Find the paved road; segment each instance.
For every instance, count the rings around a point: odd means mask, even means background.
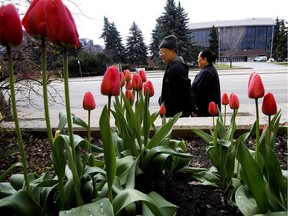
[[[250,74],[253,71],[257,72],[260,74],[265,87],[265,91],[273,93],[278,103],[287,103],[287,67],[276,65],[269,63],[253,63],[241,62],[232,64],[250,69],[225,70],[218,71],[221,84],[221,91],[222,93],[226,92],[227,94],[236,93],[239,98],[241,104],[251,104],[255,102],[247,97],[247,87]],[[82,101],[84,93],[89,90],[94,94],[96,101],[97,107],[103,107],[107,102],[107,97],[100,94],[100,86],[102,81],[102,77],[90,77],[88,78],[76,78],[70,79],[70,88],[71,108],[82,108]],[[157,102],[161,92],[163,72],[155,72],[147,73],[147,78],[152,81],[155,91],[155,95],[151,99],[151,107],[158,106]],[[63,109],[64,104],[60,96],[64,96],[63,89],[63,82],[57,81],[50,84],[50,91],[51,95],[59,94],[58,96],[54,96],[56,102],[51,103],[50,107],[54,109]],[[31,97],[35,106],[41,109],[43,108],[42,99],[32,94]],[[23,108],[31,108],[31,104],[27,106],[27,99],[17,104]],[[189,73],[191,81],[193,80],[198,70],[194,70]]]
[[[248,128],[255,120],[255,109],[254,100],[248,98],[247,91],[248,80],[252,71],[256,71],[260,74],[265,86],[266,92],[271,91],[275,95],[277,103],[283,114],[279,123],[287,125],[288,120],[287,101],[287,67],[279,66],[266,63],[235,63],[233,64],[248,68],[250,69],[224,70],[219,72],[222,93],[226,92],[228,94],[233,92],[237,94],[240,100],[239,116],[237,118],[237,125],[241,128]],[[82,102],[84,93],[88,90],[92,92],[95,96],[97,105],[96,110],[93,110],[93,120],[92,127],[97,128],[102,108],[107,102],[107,97],[100,94],[100,86],[102,81],[102,77],[89,77],[91,78],[70,79],[70,89],[71,111],[76,115],[87,122],[87,113],[82,108]],[[20,117],[21,127],[29,129],[37,128],[41,130],[45,130],[46,126],[44,115],[42,98],[36,96],[32,93],[30,96],[37,109],[30,105],[27,106],[27,97],[18,103],[18,113]],[[49,86],[49,95],[57,95],[53,97],[58,103],[52,102],[49,109],[52,128],[56,128],[59,121],[58,116],[60,111],[65,111],[65,107],[61,98],[63,96],[63,81],[52,82]],[[195,127],[208,129],[211,125],[211,118],[192,118],[182,118],[177,121],[177,128],[181,129]],[[161,91],[161,87],[163,72],[157,72],[153,71],[153,73],[147,73],[147,78],[152,81],[155,89],[155,95],[151,99],[150,108],[156,112],[159,108],[157,101]],[[260,112],[260,124],[267,124],[267,117]],[[14,122],[2,122],[3,127],[14,127]],[[189,74],[192,81],[198,70],[192,70]],[[161,125],[160,117],[155,124],[159,126]],[[40,86],[34,86],[34,88],[41,92]],[[229,108],[228,111],[231,117],[231,111]],[[27,95],[30,91],[25,91]],[[113,125],[113,120],[110,124]]]

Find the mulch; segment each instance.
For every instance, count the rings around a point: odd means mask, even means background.
[[[182,173],[176,173],[178,174],[169,175],[159,174],[153,178],[145,179],[137,185],[144,192],[155,191],[160,194],[166,199],[179,207],[177,214],[177,216],[192,216],[197,215],[206,216],[231,215],[235,216],[242,215],[237,206],[229,205],[226,201],[223,190],[217,186],[202,185],[193,178],[192,174]],[[39,174],[48,171],[53,175],[54,174],[54,170],[50,156],[51,152],[50,145],[47,139],[35,136],[31,133],[24,133],[23,138],[27,159],[29,172]],[[0,175],[13,164],[20,161],[20,156],[18,152],[17,140],[14,133],[1,133],[0,136]],[[207,145],[202,139],[198,138],[185,139],[187,151],[193,155],[189,165],[193,167],[197,167],[208,168],[212,166],[207,154],[206,149]],[[287,170],[287,133],[278,137],[275,144],[275,151],[281,165],[282,169]],[[255,141],[251,140],[248,145],[253,148]],[[93,139],[92,143],[96,144],[99,143],[99,139]],[[21,172],[21,168],[14,170],[14,173]],[[5,152],[11,154],[10,156],[5,156]]]

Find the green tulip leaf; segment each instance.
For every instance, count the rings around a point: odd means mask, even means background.
[[[0,209],[1,215],[12,215],[31,216],[37,216],[41,215],[41,209],[33,200],[24,190],[19,190],[18,192],[10,196],[4,198],[0,200]]]
[[[253,216],[287,216],[288,215],[288,211],[282,211],[280,212],[271,212],[264,214],[257,214]]]
[[[120,215],[122,210],[128,206],[135,202],[139,202],[140,201],[145,203],[152,213],[152,215],[163,216],[164,216],[163,212],[161,210],[157,205],[150,197],[143,193],[137,190],[133,189],[126,189],[117,194],[117,195],[112,202],[115,215],[116,216]]]
[[[62,131],[67,123],[67,117],[66,112],[63,111],[59,113],[59,117],[58,130]]]
[[[161,196],[157,193],[153,191],[146,196],[149,196],[157,205],[161,210],[165,216],[172,216],[176,215],[177,211],[178,211],[179,207],[171,203],[166,200]],[[152,213],[148,207],[144,202],[143,204],[143,212],[150,212],[149,216]],[[142,215],[146,215],[148,214],[144,214]]]
[[[157,146],[148,151],[148,152],[145,156],[142,163],[142,168],[145,169],[152,166],[149,165],[156,163],[154,164],[164,164],[167,157],[171,155],[185,158],[189,158],[193,156],[192,155],[188,153],[186,153],[178,152],[172,149],[168,146]],[[163,157],[159,157],[158,153],[159,154],[164,154],[167,156]],[[154,158],[157,156],[157,159]]]
[[[122,158],[118,160],[117,161],[117,175],[121,183],[121,185],[124,185],[126,183],[129,171],[135,161],[134,157],[132,156],[127,156]]]
[[[0,200],[5,197],[9,196],[15,193],[16,191],[9,182],[1,182],[0,185]]]
[[[214,137],[209,134],[208,134],[202,130],[194,128],[190,129],[198,136],[203,139],[206,143],[213,143]]]
[[[70,209],[71,210],[61,211],[59,212],[59,216],[65,216],[69,215],[78,216],[97,216],[101,215],[106,216],[112,216],[114,215],[112,206],[109,200],[110,199],[104,198],[101,199],[96,201],[85,205]]]
[[[257,204],[255,200],[251,194],[248,188],[242,185],[236,190],[235,196],[235,200],[238,207],[244,216],[250,216],[259,213],[258,211]]]
[[[284,178],[281,170],[280,163],[272,149],[267,145],[264,143],[260,145],[259,152],[262,154],[264,161],[266,169],[265,175],[268,182],[268,186],[267,190],[269,190],[269,194],[272,196],[268,196],[270,202],[274,203],[274,209],[278,209],[278,204],[280,205],[282,209],[280,210],[286,210],[287,208],[287,183]]]
[[[80,126],[85,129],[88,130],[88,125],[85,123],[87,122],[85,122],[80,118],[73,114],[72,113],[72,117],[73,123],[79,126]]]
[[[11,173],[14,169],[15,168],[19,167],[23,167],[22,162],[18,162],[16,163],[15,163],[12,165],[0,175],[0,182],[2,182],[5,177]]]
[[[109,115],[107,107],[107,105],[105,105],[101,114],[99,123],[100,127],[101,137],[103,144],[104,155],[104,159],[106,167],[106,171],[108,187],[109,188],[111,189],[116,175],[116,153],[115,153],[110,124],[109,119]]]
[[[65,175],[65,169],[66,163],[64,151],[65,141],[63,137],[62,136],[58,136],[52,144],[52,159],[58,178],[63,178]]]
[[[145,147],[145,149],[151,149],[153,148],[163,141],[163,140],[171,135],[174,125],[177,121],[181,115],[181,113],[178,113],[157,131],[151,139],[149,143]]]
[[[251,191],[251,192],[257,203],[260,213],[263,213],[267,211],[268,203],[268,202],[265,190],[266,184],[263,178],[263,176],[258,165],[251,155],[247,147],[241,142],[238,146],[237,158],[242,167],[243,171],[241,175],[242,180],[246,183]]]

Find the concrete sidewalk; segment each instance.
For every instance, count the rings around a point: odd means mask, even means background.
[[[20,125],[23,131],[31,131],[46,132],[46,123],[44,114],[43,110],[20,109],[18,113]],[[191,136],[191,128],[208,129],[212,128],[212,117],[190,117],[186,118],[180,118],[176,123],[173,129],[182,135],[180,136]],[[255,104],[240,104],[236,120],[237,129],[245,130],[249,130],[255,121],[256,119],[255,108]],[[102,110],[102,108],[97,108],[91,112],[91,126],[93,131],[99,134],[99,121]],[[61,110],[49,109],[50,116],[50,120],[51,126],[55,131],[57,129],[59,121],[59,114],[61,111],[65,112],[65,110]],[[281,110],[282,114],[280,121],[280,126],[288,126],[287,111],[287,104],[277,104],[279,110]],[[87,111],[80,109],[72,109],[71,112],[84,121],[87,122]],[[268,122],[268,117],[263,114],[260,107],[259,113],[260,117],[260,125],[264,125]],[[14,122],[6,122],[8,121],[0,123],[0,127],[9,128],[13,129],[15,126]],[[227,110],[227,116],[226,120],[227,124],[229,126],[232,112],[228,105]],[[155,122],[155,126],[161,126],[162,120],[159,116]],[[149,112],[158,112],[158,107],[151,107]],[[83,131],[80,127],[74,124],[74,131]],[[113,116],[110,123],[111,127],[115,127]]]

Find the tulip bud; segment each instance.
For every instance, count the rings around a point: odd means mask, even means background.
[[[146,91],[148,91],[149,98],[150,96],[151,98],[154,94],[154,89],[153,85],[151,81],[147,81],[143,86],[144,91],[144,95],[146,95]]]
[[[117,67],[115,66],[110,66],[106,71],[103,77],[103,79],[101,85],[101,94],[106,95],[119,96],[120,94],[120,75]]]
[[[146,74],[144,70],[142,68],[139,72],[139,74],[141,78],[143,83],[147,81]]]
[[[131,80],[131,72],[127,69],[125,70],[124,71],[125,81],[128,82],[132,81]]]
[[[83,101],[83,109],[86,110],[93,110],[97,107],[96,106],[95,100],[93,94],[89,91],[88,91],[84,94]]]
[[[209,103],[208,109],[208,113],[212,116],[213,116],[217,115],[218,111],[217,112],[217,107],[215,103],[215,101],[214,103],[213,101]]]
[[[46,11],[45,13],[46,4],[45,0],[35,0],[31,2],[30,6],[25,14],[23,18],[22,23],[27,33],[33,37],[37,39],[48,38],[47,30],[46,25],[47,24],[46,19]]]
[[[225,92],[222,96],[222,105],[228,105],[229,103],[229,99],[227,94]]]
[[[249,98],[253,98],[255,99],[263,97],[265,92],[263,83],[262,82],[261,78],[258,73],[253,72],[250,76],[248,84],[248,96]]]
[[[120,85],[122,88],[125,84],[125,80],[124,73],[120,72]]]
[[[239,109],[239,99],[237,95],[233,93],[230,95],[229,105],[231,109]]]
[[[72,15],[68,8],[63,4],[62,0],[55,0],[53,1],[44,1],[46,2],[45,11],[47,27],[47,32],[49,40],[53,43],[56,44],[69,48],[79,48],[80,46],[79,36],[78,34],[76,25]]]
[[[8,5],[1,6],[0,9],[0,44],[12,46],[20,45],[22,43],[23,37],[23,33],[21,21],[18,13],[14,5],[12,4],[6,4]]]
[[[161,116],[166,115],[166,109],[164,104],[161,104],[160,108],[159,113]]]
[[[137,91],[141,91],[142,89],[142,80],[139,74],[134,74],[132,78],[132,86],[133,90]]]
[[[264,96],[262,106],[262,110],[263,114],[270,116],[276,114],[277,112],[277,105],[274,97],[272,93],[268,92],[270,93],[268,93]]]
[[[130,82],[126,82],[126,90],[132,90],[132,82],[128,81]]]
[[[127,99],[130,103],[132,105],[134,101],[134,97],[135,99],[133,92],[130,90],[126,90],[125,95]]]

